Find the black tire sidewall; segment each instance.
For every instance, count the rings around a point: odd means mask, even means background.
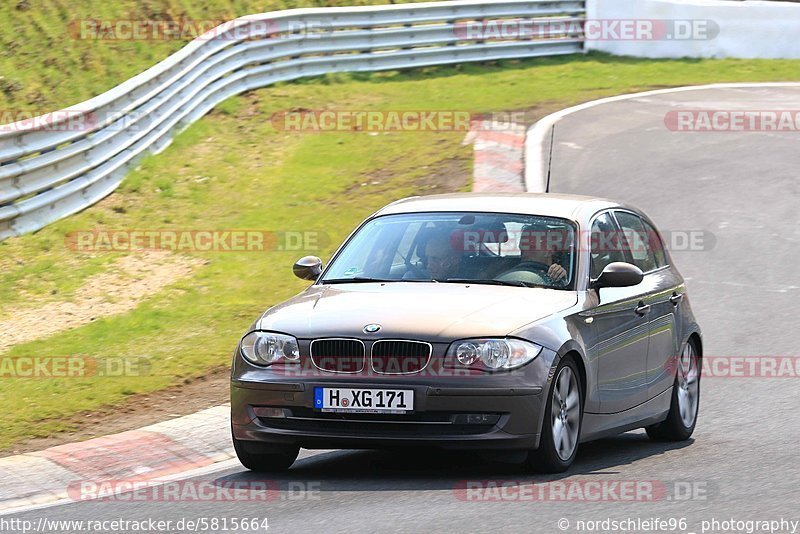
[[[680,415],[680,408],[678,396],[678,390],[680,386],[679,378],[680,366],[676,371],[675,383],[674,383],[670,414],[668,418],[674,418],[672,425],[677,438],[683,440],[687,439],[692,435],[697,424],[700,406],[701,388],[701,360],[695,344],[692,340],[688,340],[686,345],[692,347],[697,367],[697,404],[696,409],[691,427],[686,427]]]
[[[701,395],[702,359],[695,342],[690,339],[685,343],[692,347],[695,356],[698,374],[697,378],[698,382],[697,405],[695,416],[691,427],[686,427],[680,415],[680,408],[678,396],[678,390],[680,386],[679,376],[680,370],[680,362],[676,367],[676,373],[671,396],[670,407],[667,417],[663,422],[646,428],[648,434],[651,438],[662,441],[685,441],[691,437],[696,427],[699,415]]]
[[[299,453],[299,447],[295,447],[277,448],[272,446],[263,452],[258,452],[260,443],[240,440],[234,437],[232,437],[235,452],[241,464],[248,469],[258,472],[277,472],[286,470],[293,464]]]

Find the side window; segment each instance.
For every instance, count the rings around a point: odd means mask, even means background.
[[[650,245],[655,257],[657,267],[662,267],[667,265],[666,254],[664,250],[664,246],[662,241],[655,229],[648,223],[642,219],[642,223],[650,238]]]
[[[623,246],[620,238],[620,234],[609,213],[604,213],[595,219],[592,225],[590,239],[591,251],[590,255],[591,267],[591,278],[597,278],[608,264],[614,262],[622,262],[626,261],[623,251]]]
[[[646,273],[664,265],[665,261],[661,243],[654,231],[638,216],[627,212],[614,212],[625,239],[625,247],[629,251],[634,264]],[[659,250],[660,262],[655,250]]]

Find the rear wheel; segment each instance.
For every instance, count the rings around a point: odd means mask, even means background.
[[[690,340],[686,345],[678,359],[676,378],[673,388],[670,410],[666,420],[658,424],[647,427],[646,432],[651,439],[662,441],[682,441],[688,439],[692,434],[696,425],[700,395],[700,362],[694,342]]]
[[[578,448],[582,418],[583,401],[579,375],[576,364],[571,357],[566,357],[559,363],[548,395],[539,447],[528,454],[527,464],[530,469],[540,472],[553,473],[566,471],[574,461]]]
[[[260,472],[279,472],[287,470],[295,461],[299,453],[299,447],[269,445],[258,442],[239,440],[233,436],[233,445],[238,458],[244,467],[253,471]]]

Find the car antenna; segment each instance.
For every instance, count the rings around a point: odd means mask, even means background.
[[[549,193],[550,182],[552,163],[552,159],[554,140],[554,136],[555,122],[551,127],[551,135],[549,151],[546,184],[545,192]]]

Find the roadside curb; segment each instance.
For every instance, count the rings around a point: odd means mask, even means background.
[[[22,508],[76,498],[69,489],[82,482],[98,483],[123,480],[138,481],[159,480],[169,476],[209,466],[235,457],[229,433],[229,405],[225,404],[200,411],[193,414],[165,421],[138,429],[49,448],[44,450],[0,459],[0,508],[3,514]]]
[[[481,121],[473,124],[470,131],[464,139],[464,144],[472,143],[474,148],[473,192],[523,192],[524,154],[523,150],[525,141],[526,129],[525,125],[513,123],[500,123],[489,121]]]

